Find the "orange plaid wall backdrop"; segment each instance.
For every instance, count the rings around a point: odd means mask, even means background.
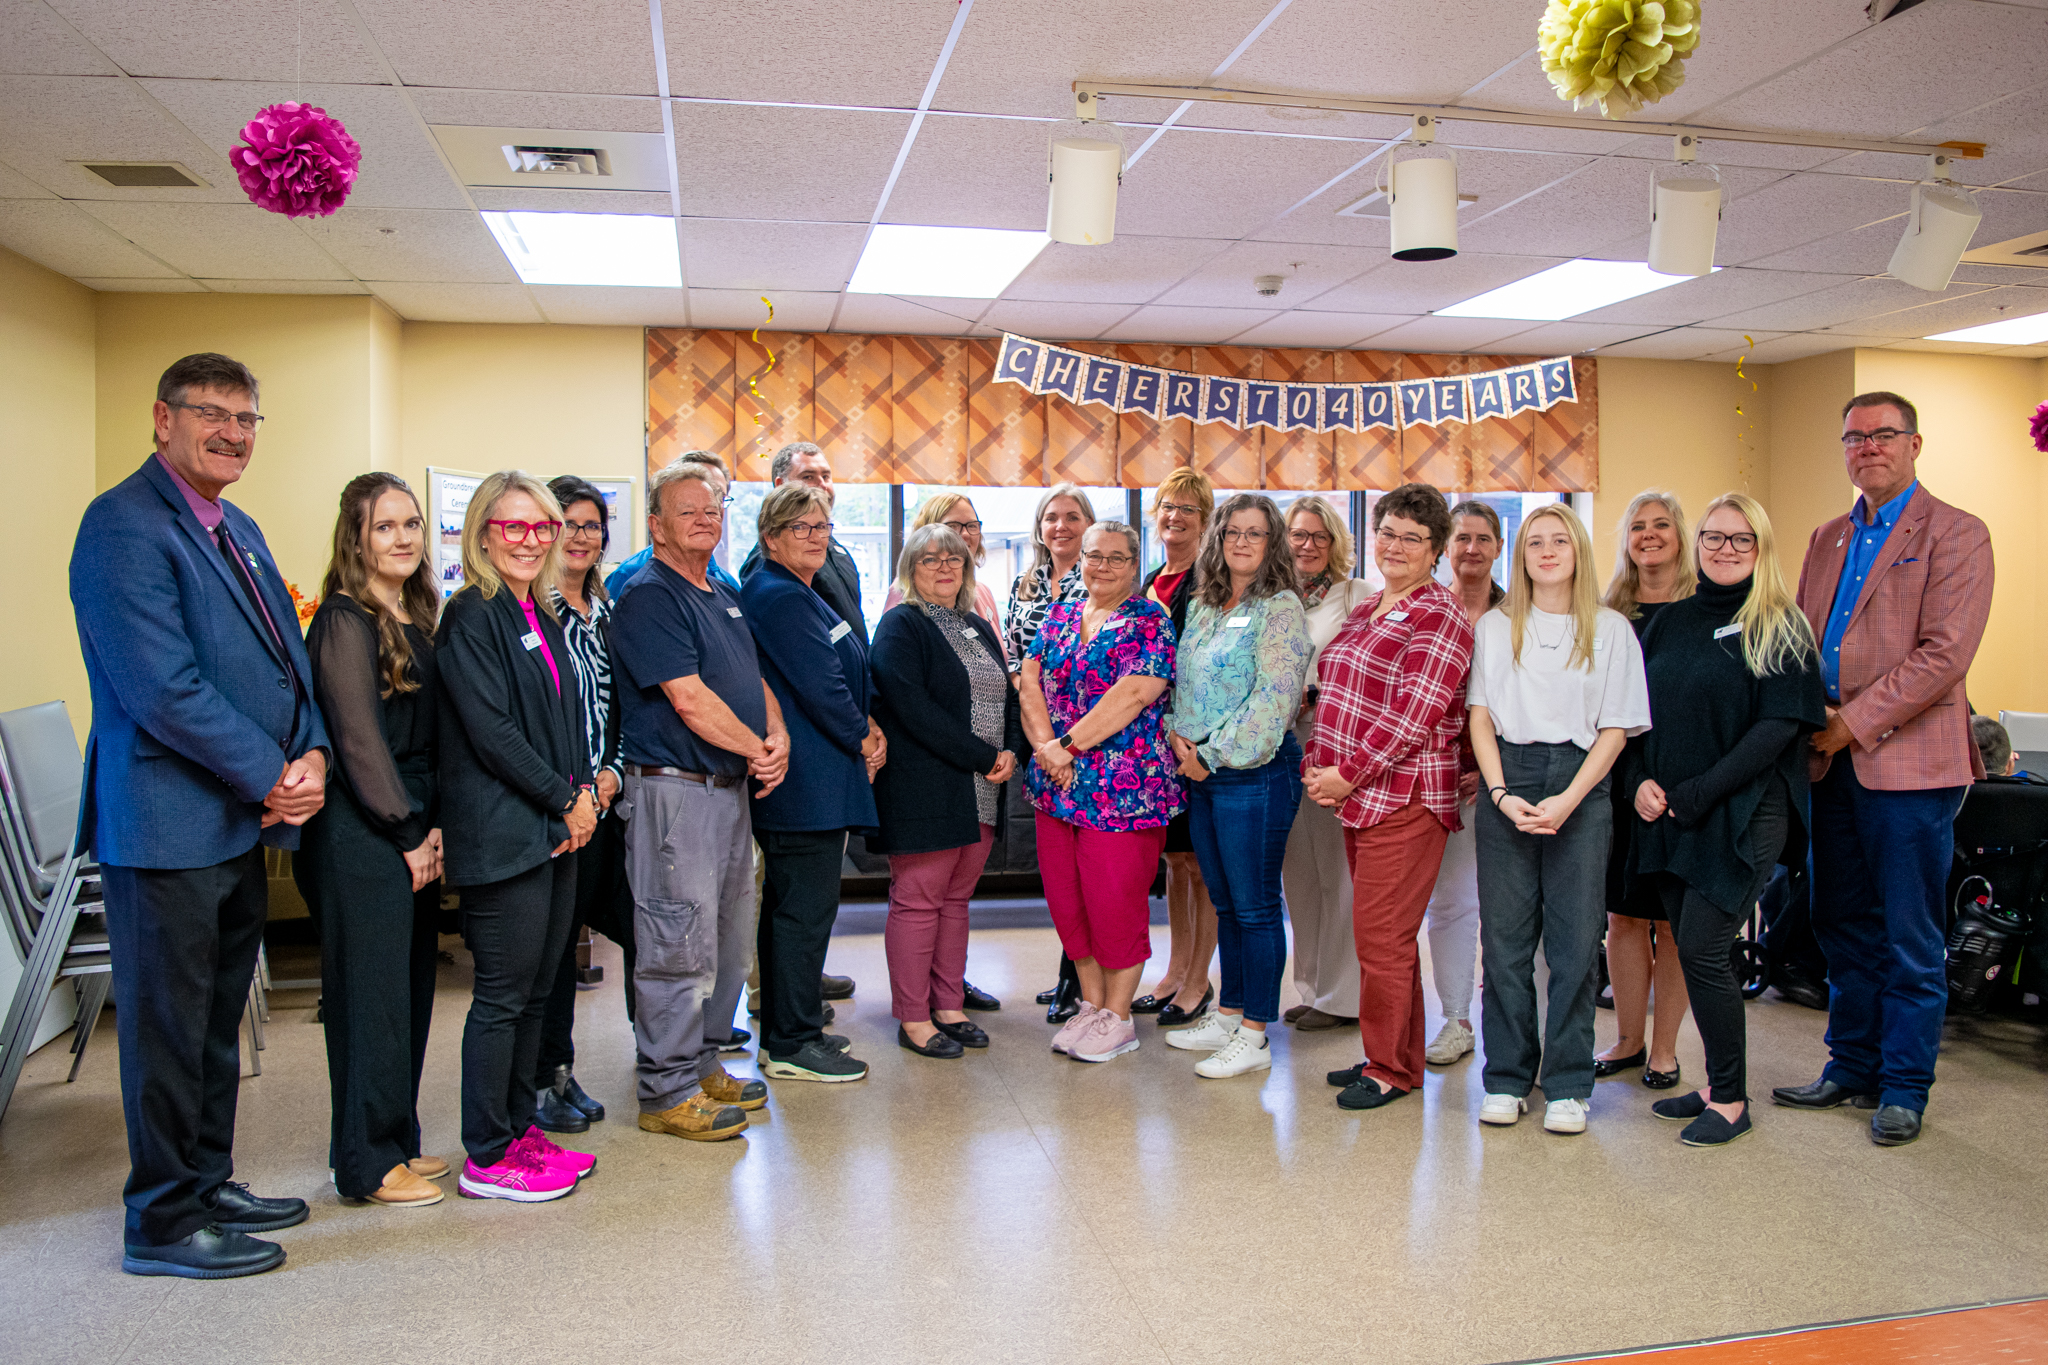
[[[1510,418],[1388,432],[1239,430],[1067,402],[994,380],[998,340],[905,336],[734,332],[650,327],[647,331],[648,467],[653,471],[688,449],[707,449],[730,462],[741,480],[766,481],[772,452],[790,440],[813,440],[829,451],[840,481],[1039,487],[1062,481],[1098,486],[1152,487],[1176,466],[1193,465],[1223,487],[1342,491],[1391,488],[1414,479],[1461,491],[1591,492],[1599,486],[1596,366],[1588,359],[1573,362],[1578,401]],[[1389,352],[1079,343],[1073,349],[1196,373],[1297,382],[1380,382],[1502,369],[1539,357],[1398,354]]]

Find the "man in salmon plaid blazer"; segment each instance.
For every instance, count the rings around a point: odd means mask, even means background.
[[[1820,643],[1829,727],[1811,738],[1814,927],[1827,960],[1830,988],[1829,1063],[1817,1082],[1773,1091],[1776,1102],[1798,1108],[1831,1108],[1846,1101],[1875,1110],[1870,1137],[1881,1146],[1899,1146],[1918,1138],[1945,1016],[1945,888],[1953,851],[1953,821],[1970,783],[1985,776],[1972,736],[1964,680],[1984,632],[1992,599],[1994,567],[1988,531],[1981,520],[1934,497],[1917,481],[1917,411],[1899,394],[1858,394],[1844,409],[1843,449],[1849,477],[1861,493],[1853,509],[1812,533],[1797,597]]]

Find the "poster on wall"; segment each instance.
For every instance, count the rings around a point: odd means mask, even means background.
[[[482,481],[484,475],[429,466],[427,470],[428,515],[433,525],[434,565],[444,600],[464,586],[461,543],[464,523],[470,500]]]
[[[634,508],[635,479],[630,478],[593,478],[588,481],[605,495],[609,537],[603,559],[603,567],[606,574],[632,554],[636,547]]]

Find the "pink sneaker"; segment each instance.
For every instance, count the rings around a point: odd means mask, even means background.
[[[570,1151],[561,1147],[536,1126],[529,1126],[527,1132],[513,1144],[514,1149],[523,1147],[550,1170],[561,1172],[579,1180],[593,1173],[597,1158],[591,1154]]]
[[[1077,1011],[1056,1033],[1051,1040],[1051,1051],[1070,1054],[1074,1043],[1091,1025],[1098,1010],[1092,1003],[1082,1000]]]
[[[530,1150],[515,1141],[498,1163],[482,1168],[472,1160],[466,1160],[458,1180],[458,1193],[465,1198],[512,1200],[518,1202],[542,1202],[557,1199],[573,1192],[577,1180],[569,1171],[550,1169]]]
[[[1094,1063],[1106,1062],[1124,1053],[1138,1049],[1140,1044],[1133,1020],[1119,1017],[1106,1009],[1097,1012],[1087,1033],[1074,1041],[1069,1054],[1077,1060]]]

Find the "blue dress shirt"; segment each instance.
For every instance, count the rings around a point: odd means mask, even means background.
[[[653,558],[654,548],[650,545],[636,552],[616,568],[606,580],[606,593],[615,600],[620,595],[626,584]],[[736,595],[740,590],[740,583],[719,564],[714,554],[707,567],[708,577],[727,585]]]
[[[1907,489],[1877,509],[1874,521],[1868,519],[1867,500],[1860,495],[1851,513],[1851,521],[1856,530],[1849,544],[1822,643],[1821,664],[1824,689],[1829,701],[1840,704],[1840,645],[1860,597],[1864,582],[1889,534],[1919,485],[1916,480]]]

